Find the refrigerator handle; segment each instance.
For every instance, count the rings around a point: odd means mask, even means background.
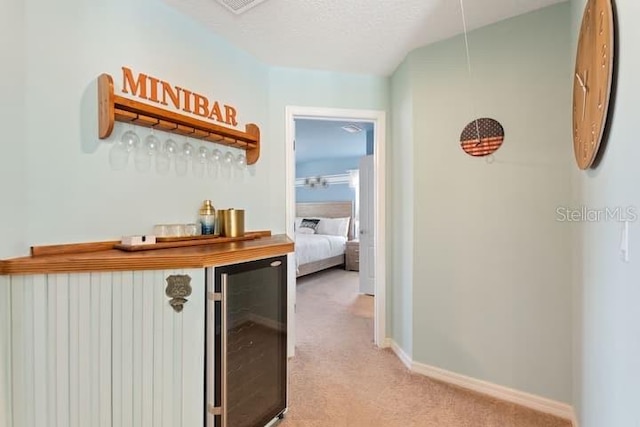
[[[227,418],[228,403],[227,396],[227,340],[228,334],[226,322],[227,322],[227,306],[228,274],[224,273],[221,276],[222,293],[221,298],[221,306],[222,310],[221,317],[221,323],[220,327],[222,342],[221,357],[222,355],[221,366],[221,374],[222,384],[221,388],[222,394],[221,404],[222,408],[222,427],[228,427]]]
[[[207,376],[206,383],[207,405],[206,403],[207,414],[206,427],[221,427],[222,408],[221,403],[217,406],[215,396],[216,384],[220,382],[221,373],[215,372],[216,346],[216,326],[215,322],[217,311],[221,312],[222,292],[215,292],[213,268],[207,268],[207,307],[206,311],[207,315]]]

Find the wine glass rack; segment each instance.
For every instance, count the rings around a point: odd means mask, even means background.
[[[110,136],[113,130],[115,121],[134,124],[139,126],[148,127],[167,132],[246,150],[247,165],[255,164],[260,156],[260,128],[254,124],[247,124],[245,132],[221,126],[185,115],[160,108],[115,94],[113,80],[109,74],[101,74],[98,79],[99,138],[104,139]]]

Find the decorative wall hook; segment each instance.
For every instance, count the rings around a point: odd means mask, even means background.
[[[192,278],[188,275],[171,275],[166,278],[167,284],[165,292],[170,299],[169,303],[177,313],[182,311],[184,304],[188,301],[186,297],[190,296],[192,292],[192,288],[190,284]]]

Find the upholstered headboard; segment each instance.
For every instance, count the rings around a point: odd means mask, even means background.
[[[311,202],[307,203],[296,203],[296,217],[313,217],[340,218],[349,217],[350,221],[348,237],[350,241],[354,238],[353,231],[353,202]]]

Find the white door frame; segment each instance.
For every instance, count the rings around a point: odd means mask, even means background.
[[[385,212],[386,200],[385,189],[385,162],[386,148],[385,144],[386,128],[386,115],[385,111],[367,110],[359,110],[295,106],[286,106],[285,111],[286,173],[286,230],[289,237],[293,239],[294,233],[295,209],[295,154],[294,150],[295,128],[294,119],[332,120],[366,122],[374,123],[374,195],[375,217],[375,291],[374,342],[379,347],[386,347],[386,238],[385,227],[386,221]],[[295,261],[290,257],[289,280],[289,297],[295,304]],[[288,353],[289,357],[293,356],[295,341],[295,325],[293,312],[289,322],[293,327],[289,330],[290,342]]]

